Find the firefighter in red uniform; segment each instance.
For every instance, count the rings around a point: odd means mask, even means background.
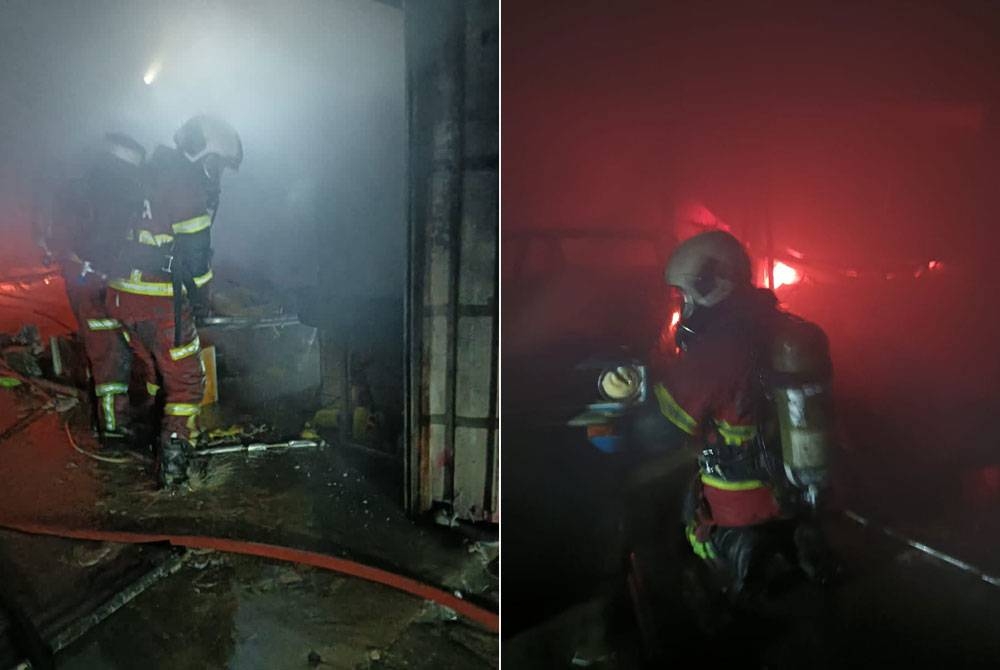
[[[778,309],[773,292],[752,287],[750,258],[738,240],[727,232],[716,231],[693,236],[677,247],[667,264],[666,281],[684,302],[677,337],[681,355],[651,365],[652,397],[619,428],[627,443],[655,449],[672,449],[692,440],[700,447],[699,470],[683,509],[685,532],[693,551],[708,563],[723,589],[733,599],[767,588],[768,576],[785,569],[801,569],[810,577],[825,577],[825,545],[813,521],[818,494],[826,483],[825,438],[814,426],[793,426],[775,407],[775,389],[801,403],[822,397],[831,371],[822,330]],[[805,375],[802,332],[817,355],[808,360],[820,381],[810,381],[805,394],[798,387]],[[786,371],[777,370],[789,359],[793,363]],[[799,412],[798,422],[811,412]]]
[[[186,482],[187,459],[198,434],[197,420],[204,391],[205,378],[200,357],[200,344],[194,320],[195,314],[207,309],[207,285],[212,277],[210,231],[218,205],[221,175],[225,168],[238,169],[243,157],[242,143],[236,131],[224,121],[200,115],[187,121],[174,136],[176,148],[158,147],[146,166],[146,203],[142,218],[130,233],[122,258],[123,271],[108,281],[107,305],[110,315],[122,323],[135,356],[152,360],[161,380],[164,396],[163,420],[156,449],[159,485],[170,487]]]
[[[47,243],[48,251],[60,260],[68,298],[79,325],[79,334],[88,358],[96,396],[99,435],[104,446],[123,446],[134,438],[129,403],[129,376],[121,363],[128,358],[128,347],[119,321],[109,315],[105,303],[105,277],[115,266],[117,246],[107,243],[124,235],[141,216],[143,200],[142,169],[146,152],[140,143],[125,134],[109,133],[104,138],[84,177],[67,185],[57,193],[54,205],[53,224]]]

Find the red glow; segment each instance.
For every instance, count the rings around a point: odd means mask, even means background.
[[[657,353],[665,359],[673,358],[679,354],[679,350],[676,344],[676,335],[677,327],[681,318],[681,310],[678,308],[671,310],[669,321],[665,321],[661,329],[658,341]]]
[[[932,260],[928,262],[927,266],[929,270],[936,270],[940,269],[942,265],[940,261],[936,260]]]
[[[801,280],[801,275],[796,269],[780,261],[775,263],[773,268],[774,286],[775,289],[782,287],[780,286],[795,284]]]

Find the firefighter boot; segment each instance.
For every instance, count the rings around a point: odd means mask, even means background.
[[[184,484],[187,480],[187,471],[188,459],[191,446],[187,441],[178,437],[176,433],[172,433],[169,438],[162,439],[160,445],[160,452],[157,464],[157,475],[160,488],[175,488]]]

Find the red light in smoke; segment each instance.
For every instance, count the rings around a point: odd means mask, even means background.
[[[928,262],[927,266],[929,270],[939,270],[942,266],[941,262],[937,260],[932,260]]]
[[[658,352],[667,359],[675,357],[679,354],[679,350],[676,344],[676,337],[677,327],[681,318],[681,309],[672,309],[670,313],[670,317],[669,321],[665,321],[661,329],[658,342]]]
[[[796,269],[780,261],[775,263],[773,268],[774,288],[776,289],[784,285],[789,285],[797,283],[801,280],[801,275]]]

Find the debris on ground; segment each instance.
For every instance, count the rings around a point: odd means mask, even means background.
[[[607,654],[595,657],[588,654],[582,654],[579,652],[575,652],[573,657],[570,662],[571,667],[581,667],[588,668],[605,667],[605,664],[609,663],[614,660],[613,655]]]
[[[14,335],[9,335],[4,333],[0,333],[0,349],[5,350],[12,348],[22,348],[27,351],[36,356],[42,354],[44,350],[44,346],[37,325],[29,324],[24,326]]]
[[[281,570],[277,579],[278,583],[286,586],[303,582],[303,577],[295,570],[291,568],[285,568]]]
[[[453,622],[458,620],[458,615],[456,611],[433,601],[425,601],[424,605],[414,622],[421,623]]]
[[[80,567],[91,567],[106,560],[116,557],[121,551],[125,545],[108,542],[86,542],[74,546],[69,553],[69,559],[71,563]]]
[[[459,526],[458,515],[446,509],[441,509],[434,515],[434,522],[439,525],[453,528]]]
[[[58,413],[64,413],[74,408],[79,405],[79,400],[77,397],[63,396],[58,396],[51,402],[51,409]]]
[[[260,424],[231,424],[225,427],[214,428],[208,431],[205,435],[204,446],[213,446],[225,444],[234,444],[260,436],[269,433],[272,429],[267,425],[262,423]]]
[[[22,375],[30,377],[41,377],[43,373],[39,362],[37,356],[26,349],[22,347],[7,347],[2,350],[2,354],[3,362],[13,370]]]

